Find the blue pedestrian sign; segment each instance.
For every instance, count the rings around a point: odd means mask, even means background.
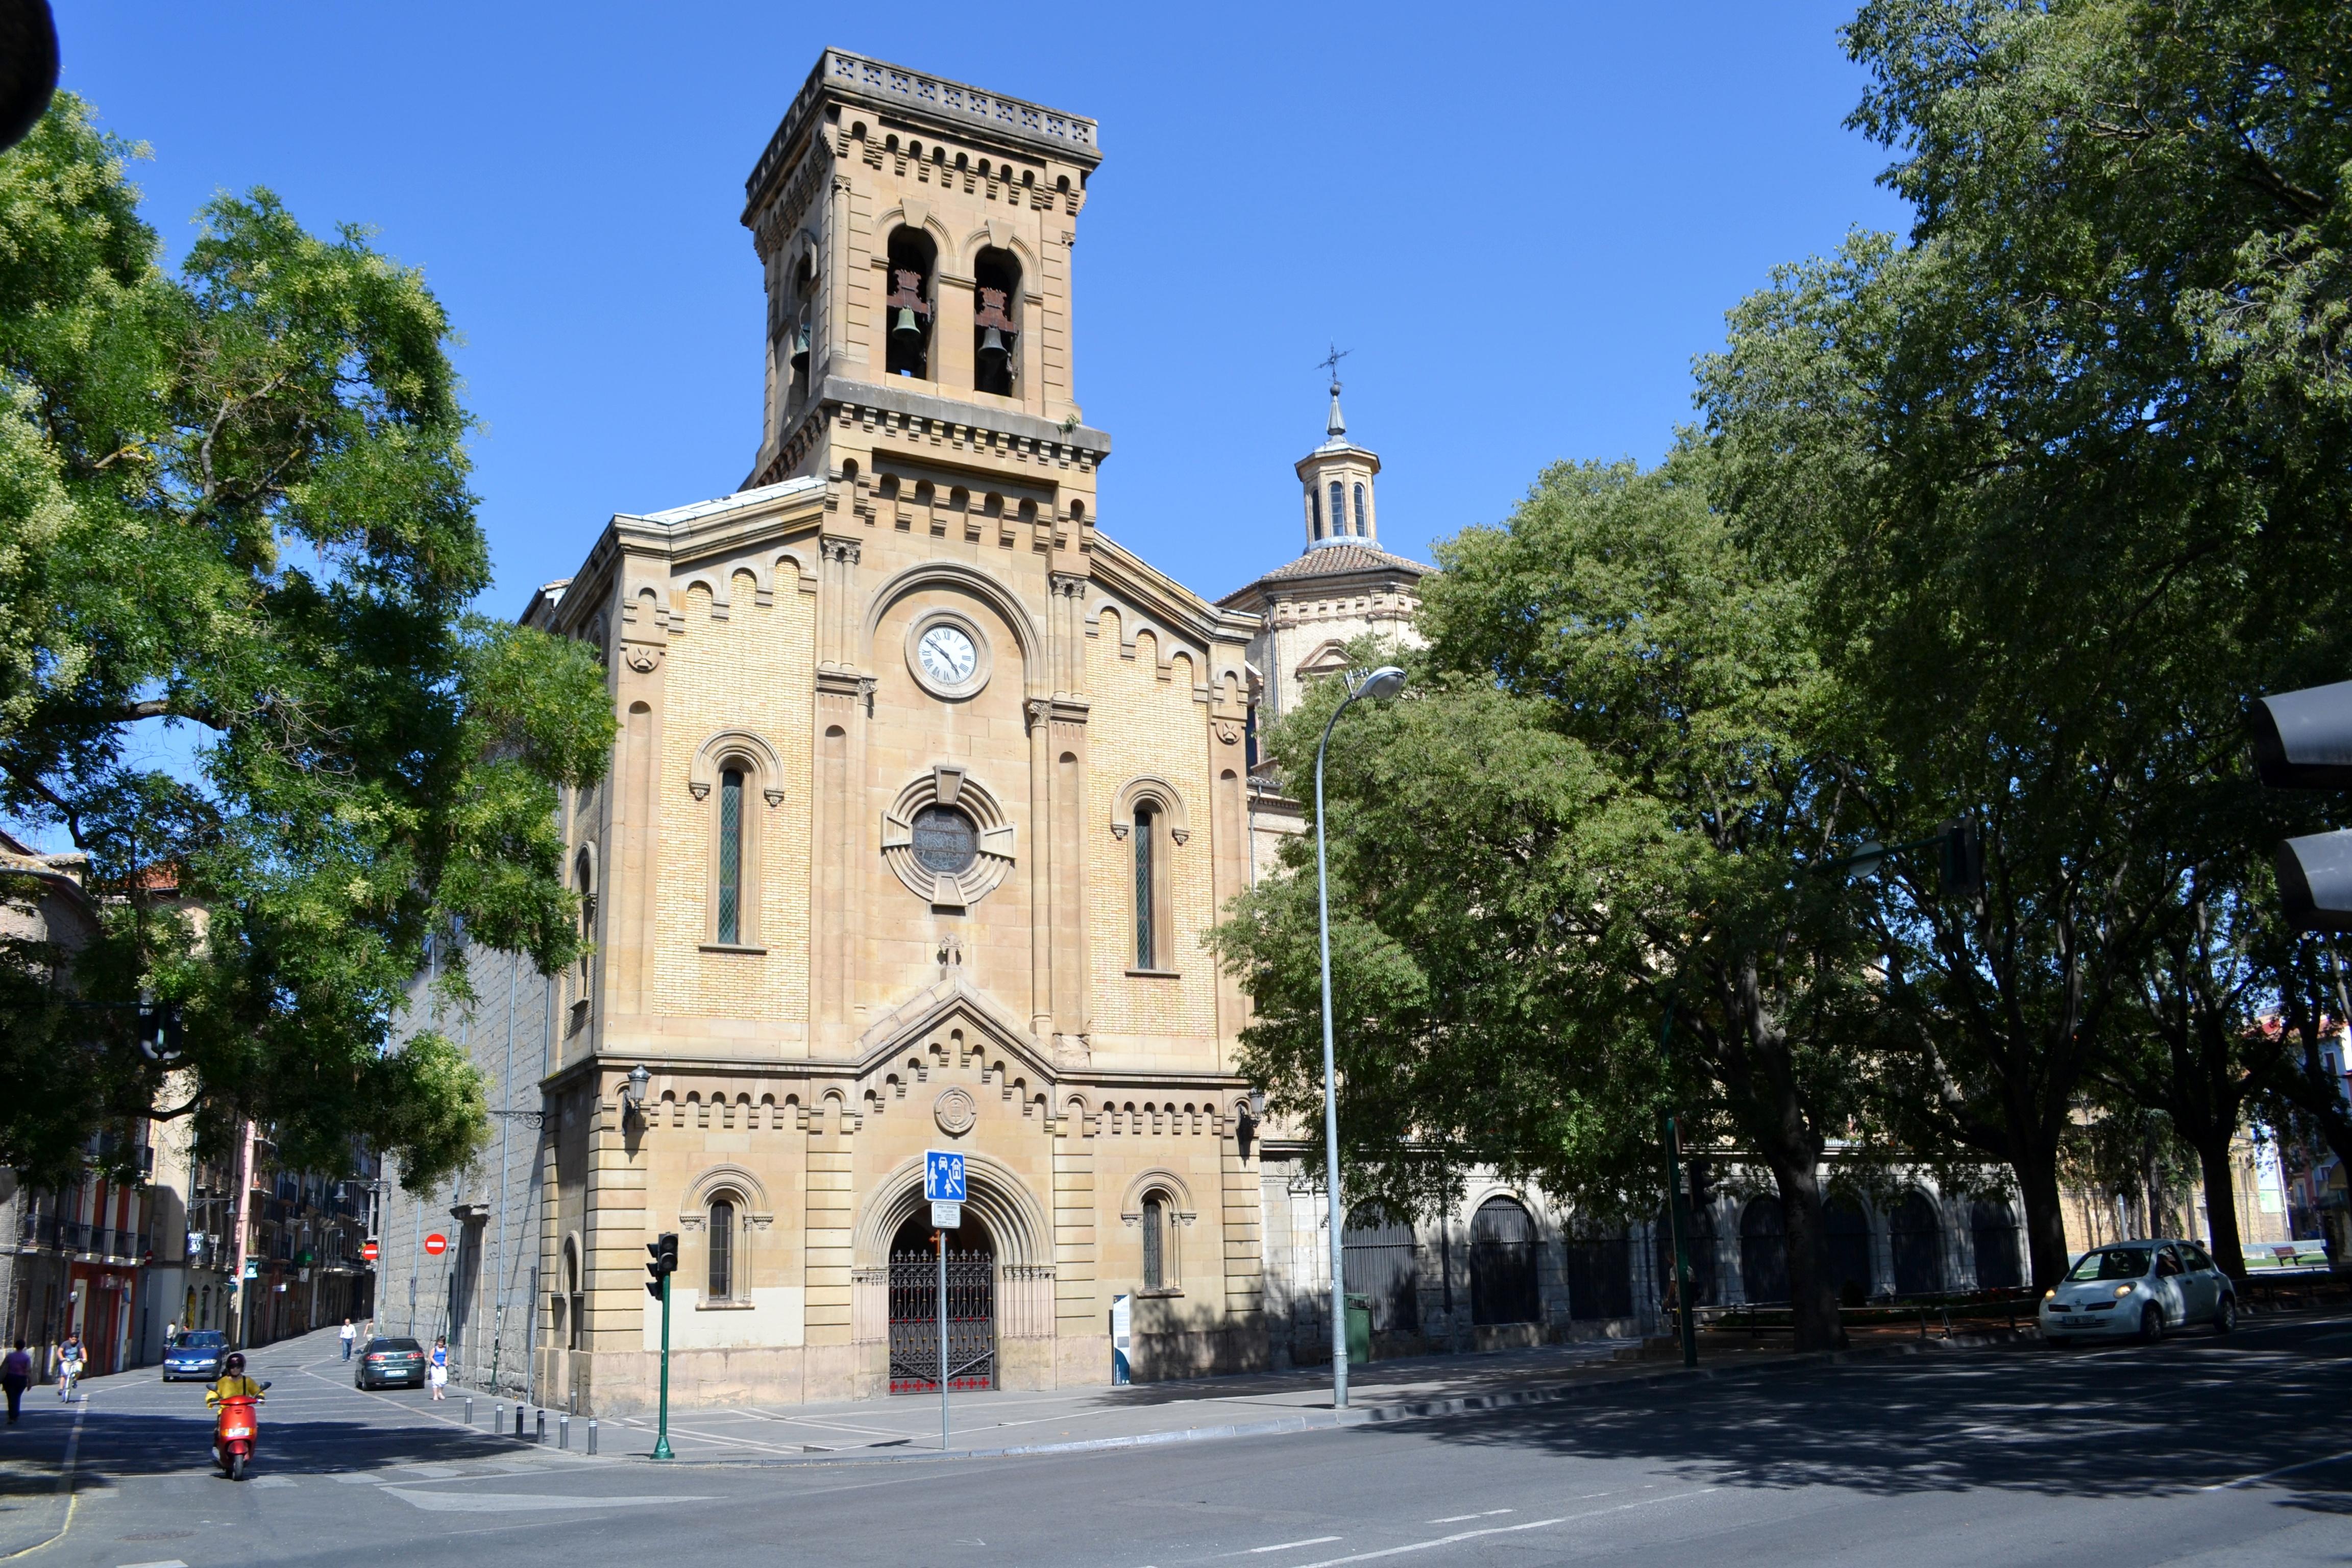
[[[960,1152],[931,1151],[927,1153],[925,1174],[925,1194],[927,1201],[938,1203],[961,1203],[966,1201],[965,1156]]]

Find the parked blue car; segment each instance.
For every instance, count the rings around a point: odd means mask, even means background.
[[[178,1334],[166,1349],[162,1364],[162,1378],[166,1382],[188,1379],[211,1382],[221,1376],[221,1363],[227,1351],[226,1334],[219,1331],[191,1331]]]

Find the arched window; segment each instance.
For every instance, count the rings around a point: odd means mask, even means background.
[[[1868,1220],[1859,1204],[1850,1196],[1840,1194],[1830,1197],[1823,1205],[1824,1255],[1832,1283],[1843,1305],[1860,1308],[1873,1292],[1874,1277]]]
[[[1944,1289],[1940,1227],[1931,1205],[1924,1195],[1915,1190],[1895,1205],[1889,1217],[1889,1236],[1897,1295],[1934,1294]]]
[[[1381,1205],[1360,1205],[1350,1215],[1343,1237],[1343,1274],[1346,1290],[1368,1297],[1374,1332],[1417,1332],[1419,1329],[1420,1249],[1411,1223],[1392,1217]]]
[[[1308,499],[1310,506],[1310,517],[1311,535],[1314,540],[1320,541],[1324,536],[1324,526],[1319,492],[1310,487],[1308,490]]]
[[[1167,1203],[1163,1194],[1154,1190],[1144,1197],[1141,1213],[1143,1274],[1143,1289],[1155,1290],[1166,1289],[1165,1235]]]
[[[721,772],[719,784],[720,804],[718,834],[718,894],[717,941],[732,946],[740,942],[741,921],[743,808],[743,774],[740,769],[730,767]]]
[[[1353,485],[1354,532],[1359,537],[1368,537],[1366,488],[1361,482]]]
[[[1789,1301],[1791,1298],[1783,1217],[1777,1197],[1758,1197],[1748,1204],[1741,1216],[1741,1269],[1747,1300],[1752,1304],[1777,1304]]]
[[[886,374],[929,379],[931,375],[931,328],[934,315],[933,296],[936,249],[930,238],[919,229],[901,226],[893,231],[887,243],[882,329],[886,344]]]
[[[1347,532],[1347,525],[1343,487],[1339,481],[1334,480],[1328,484],[1328,501],[1332,532],[1334,536],[1344,536]]]
[[[575,887],[580,901],[579,933],[581,947],[577,968],[577,1002],[584,1004],[590,998],[593,970],[591,945],[593,942],[597,907],[593,854],[591,847],[583,846],[575,857]]]
[[[1633,1316],[1632,1255],[1630,1240],[1622,1229],[1606,1229],[1588,1224],[1567,1238],[1565,1247],[1570,1318],[1588,1320],[1624,1319]]]
[[[1156,918],[1158,910],[1156,864],[1159,814],[1151,805],[1139,805],[1134,816],[1134,900],[1135,967],[1145,971],[1157,969]]]
[[[2018,1227],[2012,1207],[2003,1199],[1978,1199],[1971,1205],[1971,1236],[1977,1287],[1982,1289],[2012,1289],[2022,1284],[2018,1242]]]
[[[1021,284],[1021,268],[1017,258],[1009,251],[990,247],[980,251],[974,262],[973,366],[975,390],[1009,396],[1015,393]]]
[[[709,1207],[709,1260],[707,1300],[724,1301],[735,1300],[735,1240],[736,1209],[732,1200],[723,1197],[714,1200]]]
[[[1472,1224],[1470,1268],[1473,1323],[1478,1326],[1537,1321],[1539,1316],[1535,1227],[1528,1210],[1510,1197],[1497,1196],[1486,1200],[1475,1214]]]

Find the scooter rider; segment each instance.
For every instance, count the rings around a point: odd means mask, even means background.
[[[231,1352],[224,1362],[222,1376],[205,1393],[208,1408],[215,1408],[222,1400],[232,1397],[249,1397],[257,1403],[264,1399],[264,1384],[245,1376],[246,1360],[242,1352]]]

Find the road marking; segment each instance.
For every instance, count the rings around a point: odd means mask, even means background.
[[[254,1479],[249,1484],[254,1488],[266,1489],[292,1488],[298,1483],[291,1478],[278,1475],[270,1475]]]
[[[1462,1522],[1476,1519],[1493,1517],[1511,1513],[1513,1510],[1506,1508],[1429,1520],[1424,1522],[1434,1524]]]
[[[143,1563],[120,1565],[121,1568],[187,1568],[187,1564],[181,1560],[174,1559]]]
[[[708,1496],[663,1495],[572,1497],[530,1494],[424,1492],[386,1486],[385,1492],[425,1511],[476,1512],[541,1511],[572,1509],[670,1504],[717,1500]]]
[[[2228,1489],[2242,1489],[2276,1478],[2351,1458],[2352,1448],[2266,1472],[2202,1488],[2208,1492]]]
[[[1289,1542],[1263,1546],[1247,1550],[1247,1554],[1258,1554],[1292,1550],[1307,1546],[1328,1543],[1344,1539],[1336,1535],[1328,1535],[1321,1537],[1309,1538]]]
[[[1339,1568],[1343,1565],[1432,1550],[1469,1540],[1506,1533],[1522,1532],[1667,1501],[1706,1495],[1723,1489],[1707,1488],[1660,1498],[1643,1500],[1585,1512],[1528,1522],[1455,1532],[1446,1536],[1304,1564],[1299,1568]]]

